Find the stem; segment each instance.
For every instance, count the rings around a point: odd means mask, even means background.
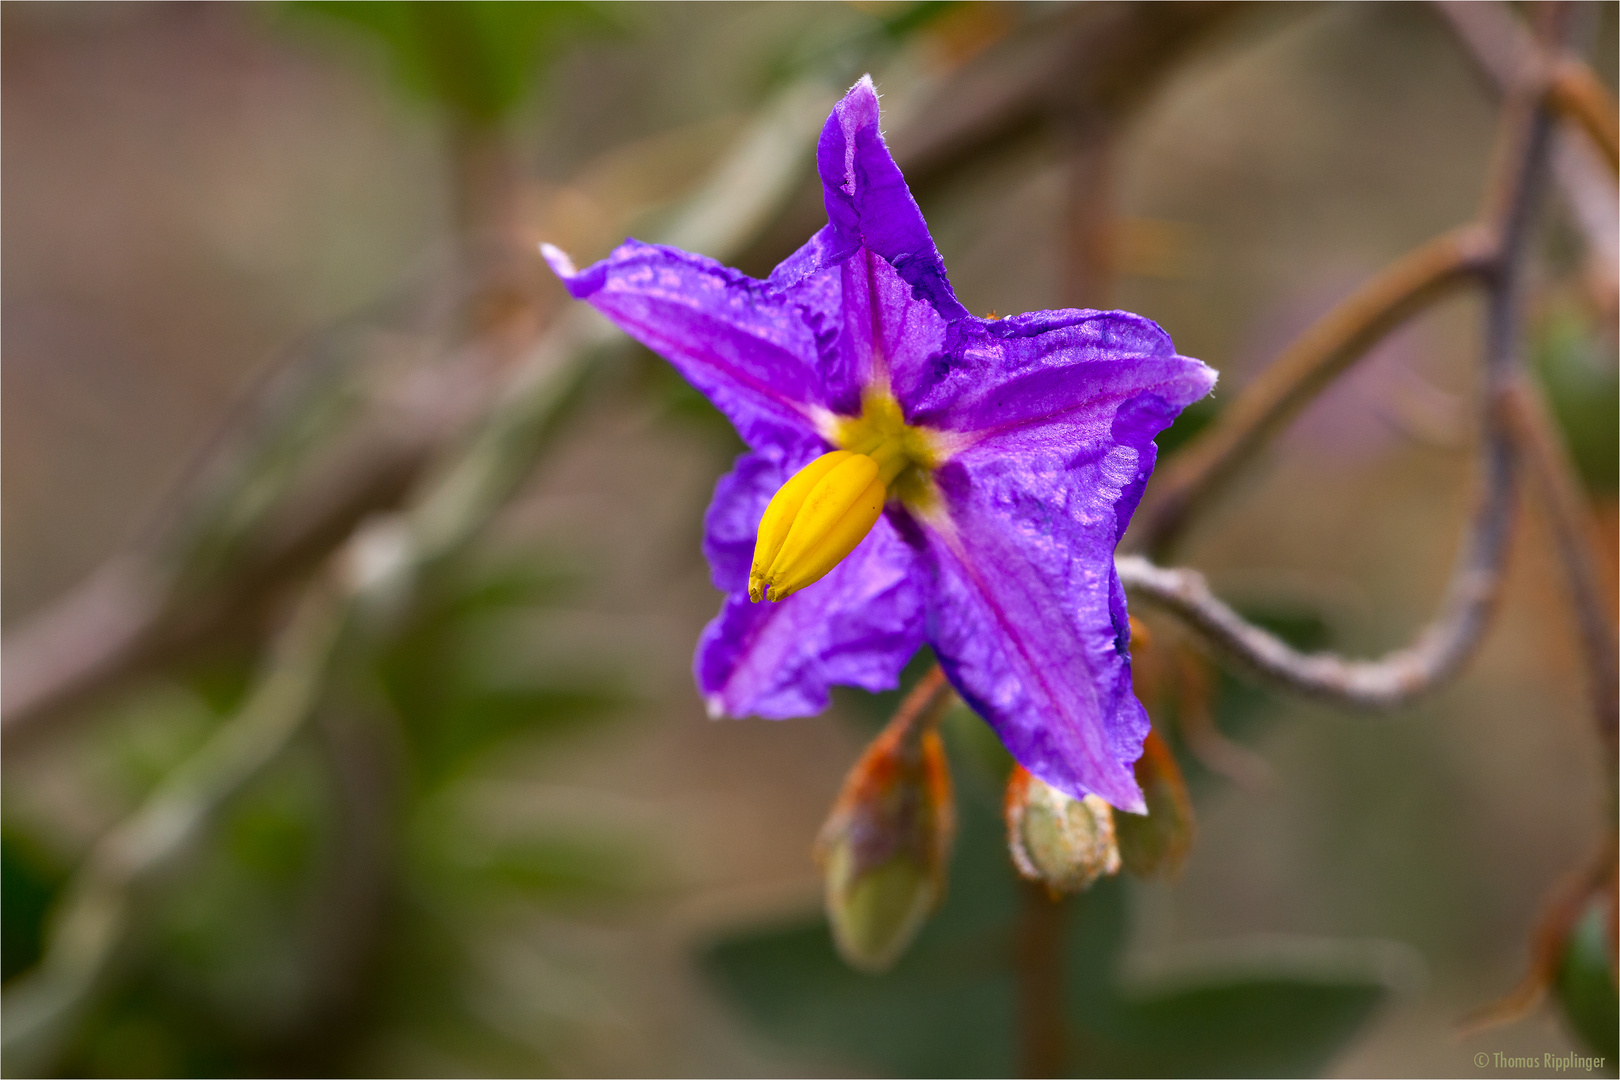
[[[936,728],[955,698],[955,691],[948,681],[941,666],[936,663],[915,685],[908,693],[885,729],[885,733],[896,733],[903,742],[913,743],[925,733]]]
[[[1505,996],[1474,1011],[1458,1024],[1458,1037],[1466,1037],[1487,1029],[1522,1019],[1539,1005],[1556,979],[1563,961],[1570,935],[1592,897],[1615,873],[1615,838],[1612,830],[1604,839],[1603,845],[1587,865],[1564,875],[1548,893],[1531,936],[1529,969],[1518,985]]]
[[[1053,898],[1042,884],[1020,880],[1023,902],[1016,943],[1016,966],[1021,1076],[1035,1078],[1057,1077],[1064,1074],[1067,1050],[1064,1017],[1063,939],[1065,907],[1062,897]]]

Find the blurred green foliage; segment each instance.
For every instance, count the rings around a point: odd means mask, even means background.
[[[1203,430],[1219,415],[1221,404],[1214,396],[1206,396],[1183,410],[1166,430],[1160,433],[1154,440],[1158,450],[1158,461],[1167,461],[1171,455]]]
[[[564,598],[573,579],[565,573],[529,562],[483,570],[479,575],[440,587],[416,605],[408,620],[377,660],[376,671],[382,692],[406,732],[415,782],[428,792],[450,780],[486,750],[512,736],[557,733],[602,718],[627,703],[622,694],[609,688],[613,682],[560,684],[543,679],[513,679],[491,660],[499,656],[503,625],[514,612],[530,611]]]
[[[515,1041],[487,1011],[489,970],[477,950],[524,911],[544,910],[552,918],[608,918],[656,887],[656,868],[639,840],[599,820],[494,820],[475,798],[491,760],[607,719],[627,701],[611,673],[550,675],[534,665],[492,663],[491,651],[513,651],[506,631],[514,620],[545,618],[577,579],[532,555],[519,561],[461,563],[426,584],[408,619],[355,658],[330,695],[316,726],[233,800],[197,851],[141,901],[145,925],[116,983],[82,1024],[60,1067],[68,1076],[332,1075],[365,1071],[401,1037],[478,1072],[528,1074],[548,1068],[535,1044]],[[196,749],[239,702],[253,664],[246,656],[214,658],[178,678],[133,692],[105,718],[97,766],[128,799],[136,800]],[[4,836],[4,955],[8,980],[39,962],[42,935],[65,872],[14,816]]]
[[[855,973],[838,960],[823,919],[742,933],[712,944],[702,958],[709,975],[735,1009],[768,1036],[831,1067],[898,1076],[974,1076],[1017,1074],[1015,936],[1022,893],[1008,860],[996,795],[970,783],[960,801],[960,832],[946,902],[891,973],[876,977]],[[1168,981],[1129,986],[1121,980],[1120,959],[1128,935],[1127,884],[1115,877],[1065,902],[1064,974],[1069,1056],[1065,1075],[1304,1075],[1317,1071],[1358,1031],[1391,989],[1372,963],[1350,959],[1328,966],[1269,961],[1260,957]],[[980,772],[957,724],[946,724],[957,772]]]
[[[1611,1066],[1620,1059],[1620,1000],[1610,965],[1610,955],[1604,927],[1606,903],[1600,898],[1594,898],[1578,922],[1570,939],[1557,978],[1556,989],[1566,1017],[1593,1053],[1603,1056]]]
[[[617,28],[617,21],[607,6],[582,0],[549,0],[545,2],[506,2],[502,0],[290,0],[289,8],[360,28],[375,36],[387,49],[396,78],[412,94],[442,106],[466,122],[487,127],[499,122],[527,97],[548,61],[569,41],[584,34],[609,32]]]
[[[1544,312],[1533,334],[1534,361],[1551,407],[1563,431],[1580,476],[1591,492],[1613,497],[1620,482],[1620,373],[1616,367],[1611,326],[1605,333],[1585,307],[1572,303],[1554,303]]]
[[[65,877],[64,869],[51,854],[25,834],[8,826],[0,835],[0,968],[6,981],[36,964],[41,956],[44,922],[48,909]]]

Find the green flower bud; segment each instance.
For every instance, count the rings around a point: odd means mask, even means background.
[[[1014,864],[1025,878],[1043,883],[1054,895],[1083,891],[1101,877],[1117,873],[1121,864],[1112,808],[1094,793],[1078,800],[1055,789],[1016,765],[1009,781],[1005,806],[1010,850]]]
[[[895,722],[865,752],[847,777],[841,794],[818,839],[816,853],[824,875],[826,908],[837,949],[852,968],[876,974],[895,964],[942,898],[955,825],[951,784],[942,743],[931,723],[917,724],[914,712],[903,707]],[[927,694],[940,695],[938,688],[926,687]]]

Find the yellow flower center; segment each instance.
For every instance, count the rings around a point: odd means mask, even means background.
[[[906,425],[898,402],[886,391],[869,390],[863,397],[862,415],[838,421],[832,434],[840,448],[816,458],[787,481],[768,504],[759,527],[749,583],[750,599],[779,601],[824,577],[863,540],[880,516],[890,494],[907,503],[922,504],[931,498],[930,472],[940,461],[936,438],[924,428]]]

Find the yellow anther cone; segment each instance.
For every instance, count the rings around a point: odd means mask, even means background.
[[[834,451],[817,458],[788,481],[771,500],[760,523],[750,578],[750,597],[756,602],[764,596],[775,602],[813,583],[828,573],[861,542],[881,515],[887,491],[874,458],[849,451]]]

